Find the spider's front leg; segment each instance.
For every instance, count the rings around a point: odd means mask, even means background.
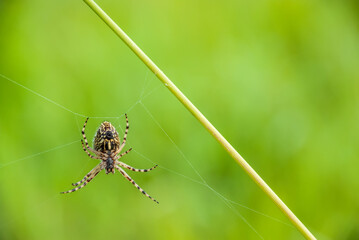
[[[81,181],[72,184],[73,186],[77,186],[82,183],[84,183],[78,187],[75,188],[64,192],[61,192],[61,194],[69,193],[74,192],[84,187],[100,172],[104,167],[102,163],[101,163],[98,165],[86,175],[85,176]]]
[[[75,183],[72,183],[73,186],[77,186],[82,183],[88,178],[95,172],[99,169],[97,168],[101,165],[97,165],[96,167],[92,169],[89,173],[85,175],[83,179]]]
[[[148,194],[137,184],[135,182],[122,168],[116,165],[115,164],[115,168],[128,180],[141,192],[146,196],[152,200],[157,203],[159,203],[158,201],[153,198]]]

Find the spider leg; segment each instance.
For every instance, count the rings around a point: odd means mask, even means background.
[[[131,147],[130,149],[123,153],[115,157],[117,158],[115,158],[116,160],[129,153],[132,149]]]
[[[119,165],[128,169],[132,171],[139,172],[147,172],[152,170],[156,168],[159,165],[155,165],[154,167],[147,169],[137,169],[130,166],[122,162],[118,161],[117,160],[117,164],[119,164]]]
[[[139,185],[137,185],[133,179],[120,167],[116,165],[115,164],[115,168],[128,180],[141,192],[145,195],[152,200],[157,203],[159,203],[159,202],[146,193]]]
[[[82,139],[81,140],[82,146],[84,151],[86,152],[88,156],[94,159],[101,159],[101,157],[94,156],[90,154],[90,153],[86,148]]]
[[[88,178],[95,172],[98,170],[99,165],[102,165],[100,164],[98,165],[89,172],[89,173],[85,175],[83,179],[78,182],[74,183],[72,183],[73,186],[77,186],[82,183]]]
[[[82,135],[84,139],[86,147],[86,149],[96,154],[97,155],[101,155],[101,152],[95,150],[90,147],[89,146],[85,133],[85,129],[89,118],[88,116],[87,119],[85,121],[84,125],[82,129]],[[87,150],[86,152],[88,153]]]
[[[129,128],[129,124],[127,115],[125,112],[126,122],[126,127],[124,137],[122,143],[119,148],[116,152],[115,154],[118,154],[120,151],[121,153],[121,151],[125,145],[127,138],[127,136]]]
[[[92,170],[89,174],[90,174],[89,177],[86,176],[88,175],[88,174],[85,176],[86,178],[80,181],[81,182],[83,182],[83,184],[78,187],[75,188],[64,192],[61,192],[61,194],[69,193],[74,192],[84,187],[103,169],[103,166],[100,164]]]

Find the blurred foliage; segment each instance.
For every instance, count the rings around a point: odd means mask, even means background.
[[[298,231],[290,226],[255,213],[237,205],[231,209],[209,188],[189,180],[185,176],[200,181],[189,161],[211,187],[226,197],[247,207],[289,223],[277,208],[226,153],[141,62],[99,19],[82,1],[0,0],[0,73],[68,108],[74,113],[65,110],[0,77],[0,145],[0,239],[147,239],[261,239],[303,239]],[[359,144],[359,9],[357,1],[253,1],[239,0],[211,1],[126,1],[104,0],[98,2],[193,102],[236,148],[312,232],[320,239],[359,239],[359,197],[358,192]],[[123,115],[126,111],[130,116],[129,146],[137,150],[122,160],[135,167],[146,168],[154,165],[140,155],[164,167],[148,173],[129,173],[139,185],[159,201],[159,205],[144,197],[120,174],[110,175],[100,174],[85,188],[69,195],[59,195],[60,191],[67,190],[97,164],[81,150],[80,129],[85,119],[73,113],[99,117],[90,119],[86,133],[92,137],[101,121],[110,120],[120,131],[125,121]],[[242,215],[255,231],[244,221]],[[120,118],[110,119],[106,115]]]

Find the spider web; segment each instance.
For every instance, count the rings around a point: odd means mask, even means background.
[[[176,176],[178,176],[191,182],[204,187],[220,199],[227,208],[247,225],[260,239],[264,239],[263,237],[256,229],[241,213],[237,207],[251,212],[282,224],[293,228],[291,225],[281,220],[246,206],[225,196],[208,184],[205,178],[194,165],[171,136],[159,122],[152,112],[146,105],[145,100],[160,89],[162,88],[162,84],[158,84],[154,87],[148,90],[150,83],[149,72],[147,72],[141,92],[137,100],[129,106],[126,112],[130,115],[135,108],[139,108],[147,114],[148,116],[164,135],[173,146],[180,156],[193,172],[195,176],[193,177],[167,166],[167,163],[160,163],[153,158],[150,157],[135,148],[132,151],[139,157],[153,164],[159,164],[158,168]],[[45,96],[35,91],[0,73],[1,78],[8,81],[65,111],[72,114],[74,117],[78,131],[78,138],[72,140],[45,150],[16,159],[0,163],[0,171],[4,171],[5,168],[16,165],[21,162],[30,160],[46,154],[59,151],[66,151],[66,149],[75,145],[82,153],[82,149],[78,147],[82,137],[81,132],[83,121],[87,116],[83,113],[76,112]],[[117,116],[88,116],[92,119],[97,119],[101,120],[112,119],[116,128],[124,132],[122,126],[124,118],[124,114]],[[35,207],[30,207],[29,213],[39,210],[44,205],[60,197],[59,191],[56,191],[56,193],[46,199]],[[81,170],[79,172],[76,179],[82,179],[83,175],[90,169],[87,165],[94,160],[88,159]],[[130,140],[128,140],[126,145],[132,145]],[[161,202],[160,196],[154,197]],[[88,133],[88,138],[91,139],[91,137]],[[151,192],[147,189],[152,197]],[[9,225],[11,221],[6,224]],[[145,190],[149,187],[147,186]]]

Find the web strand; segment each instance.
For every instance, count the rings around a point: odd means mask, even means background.
[[[39,93],[34,91],[27,87],[15,81],[4,75],[0,73],[0,76],[5,79],[22,88],[47,101],[69,112],[75,115],[83,117],[87,117],[85,115],[75,112],[56,102],[44,96]]]
[[[200,180],[197,180],[182,174],[169,168],[160,165],[159,167],[171,173],[179,176],[186,179],[203,186],[207,188],[223,201],[226,206],[236,215],[240,218],[262,239],[263,238],[258,232],[244,217],[234,206],[233,204],[246,209],[275,221],[276,221],[288,226],[292,226],[280,220],[255,210],[245,206],[237,202],[230,200],[214,189],[209,185],[187,157],[175,142],[163,128],[143,102],[143,100],[150,96],[162,86],[162,84],[160,84],[151,90],[146,94],[145,93],[150,81],[149,81],[147,72],[143,87],[139,96],[139,99],[134,103],[127,109],[127,113],[133,110],[134,106],[140,105],[150,117],[153,121],[161,130],[166,136],[176,149],[182,157],[195,173]],[[78,113],[54,101],[31,89],[11,79],[0,73],[0,77],[1,77],[41,98],[74,115],[76,123],[80,133],[81,128],[81,127],[78,121],[78,117],[85,118],[86,116],[84,114]],[[56,147],[9,162],[4,164],[0,164],[0,168],[2,168],[16,163],[25,160],[56,150],[61,149],[80,141],[81,140],[77,140],[72,142],[61,145]],[[118,120],[124,116],[124,112],[123,114],[113,117],[106,117],[92,116],[89,118],[103,118],[107,119],[110,118]],[[135,150],[133,151],[143,158],[153,163],[155,163],[152,160]],[[80,134],[80,138],[82,137]]]
[[[70,109],[54,101],[35,91],[27,87],[8,77],[0,73],[0,77],[26,90],[50,103],[51,103],[64,110],[77,116],[85,118],[88,117],[88,115],[84,115],[84,114],[73,111]],[[114,119],[115,118],[117,119],[124,115],[123,113],[122,115],[118,116],[89,116],[91,118]],[[158,87],[154,89],[148,94],[142,97],[131,106],[128,110],[129,111],[143,99],[144,99],[148,96],[154,91],[158,89],[159,85]]]
[[[285,222],[273,217],[253,209],[246,206],[235,201],[229,199],[220,194],[221,198],[225,199],[227,201],[240,207],[260,215],[265,217],[283,224],[291,227],[294,228],[293,226]],[[177,175],[190,181],[208,188],[212,191],[214,190],[207,185],[200,181],[194,179],[190,177],[176,171],[164,166],[163,164],[159,165],[157,167],[165,170],[173,174]],[[158,164],[152,160],[135,149],[131,150],[134,152],[144,159],[154,164]]]
[[[223,201],[227,207],[231,210],[247,224],[261,239],[264,239],[258,232],[244,217],[244,216],[239,213],[233,206],[230,201],[221,194],[212,188],[205,180],[199,172],[193,165],[186,156],[183,152],[169,135],[160,124],[154,117],[149,110],[143,103],[142,100],[140,103],[141,105],[147,113],[161,130],[175,147],[176,149],[185,160],[187,163],[201,180],[201,184],[205,186],[209,189]]]
[[[199,181],[182,174],[170,169],[160,165],[157,166],[172,173],[187,179],[205,187],[212,191],[213,193],[223,201],[225,205],[239,217],[243,220],[243,222],[249,226],[261,239],[264,239],[252,225],[246,220],[244,216],[237,211],[228,199],[208,185],[207,183],[197,170],[194,167],[181,150],[174,142],[169,136],[165,130],[161,127],[158,122],[149,111],[149,110],[145,108],[146,111],[151,115],[153,119],[157,124],[166,135],[177,148],[177,149],[181,154],[187,161],[187,162],[196,173],[201,179],[203,181]],[[149,161],[154,164],[158,164],[156,163],[137,151],[133,150],[135,152],[143,158]],[[120,128],[123,133],[123,130],[121,126],[120,127]],[[127,140],[127,143],[130,144],[129,140]],[[237,205],[241,206],[243,205],[239,204]],[[142,103],[140,105],[144,106]],[[246,208],[249,209],[251,208]],[[256,212],[258,211],[253,211]]]
[[[168,138],[175,147],[176,149],[186,161],[188,164],[193,170],[201,180],[204,184],[208,185],[207,183],[197,170],[193,165],[188,159],[182,151],[178,146],[173,140],[162,127],[159,123],[154,117],[148,109],[143,103],[142,100],[140,103],[141,105],[156,124]]]
[[[41,152],[24,157],[19,159],[8,162],[9,163],[0,164],[0,168],[1,168],[14,164],[18,162],[32,158],[46,153],[60,149],[61,149],[68,146],[80,141],[81,140],[76,140],[59,146],[58,146]]]

